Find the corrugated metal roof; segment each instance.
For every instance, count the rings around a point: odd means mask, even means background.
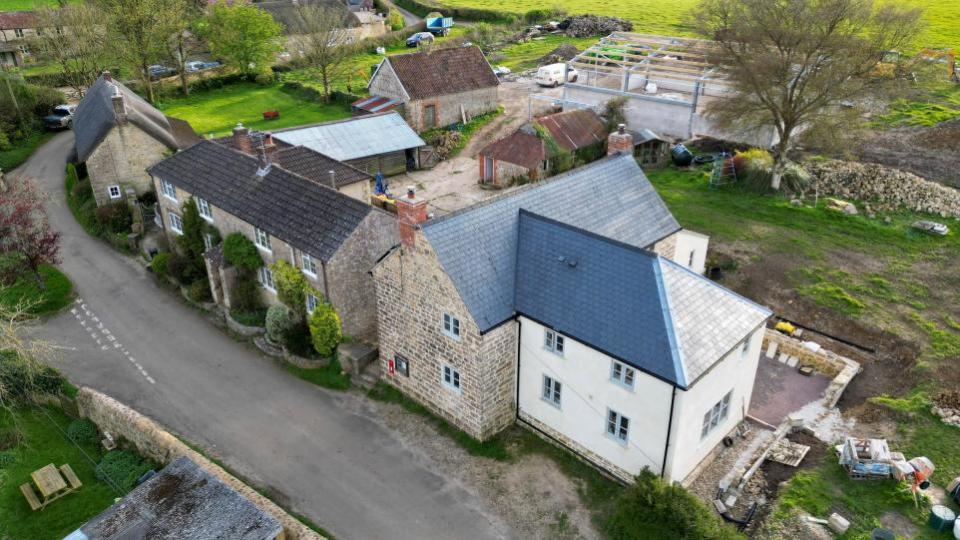
[[[351,106],[367,112],[374,113],[384,112],[392,110],[402,103],[395,99],[377,96],[362,98],[352,103]]]
[[[274,138],[294,146],[304,146],[340,161],[345,161],[423,146],[426,144],[398,113],[394,112],[366,115],[343,120],[310,126],[277,131],[273,133]]]
[[[603,142],[607,135],[605,125],[596,113],[588,109],[580,109],[561,112],[545,116],[537,119],[537,123],[545,127],[550,133],[556,142],[564,149],[570,151],[575,150]]]

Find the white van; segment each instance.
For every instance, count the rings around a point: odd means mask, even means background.
[[[536,82],[542,86],[556,87],[567,82],[575,82],[578,77],[577,71],[571,67],[567,68],[566,64],[562,63],[557,63],[539,67],[536,77]],[[567,73],[566,81],[564,81],[564,74],[565,70]]]

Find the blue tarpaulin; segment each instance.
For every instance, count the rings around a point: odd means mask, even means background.
[[[383,176],[381,172],[377,172],[375,176],[375,194],[379,195],[386,194],[386,185],[384,181]]]

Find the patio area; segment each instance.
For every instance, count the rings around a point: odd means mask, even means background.
[[[795,368],[761,355],[754,386],[754,390],[749,410],[750,415],[772,426],[777,426],[792,413],[821,398],[832,380],[821,374],[816,373],[810,376],[803,375]]]

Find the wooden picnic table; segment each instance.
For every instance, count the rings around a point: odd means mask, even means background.
[[[57,467],[52,463],[32,473],[31,477],[40,494],[44,500],[56,495],[69,487]]]
[[[30,474],[34,484],[40,495],[39,500],[32,486],[28,483],[20,486],[21,491],[33,510],[42,509],[53,501],[74,491],[83,485],[69,465],[65,464],[58,468],[52,463]]]

